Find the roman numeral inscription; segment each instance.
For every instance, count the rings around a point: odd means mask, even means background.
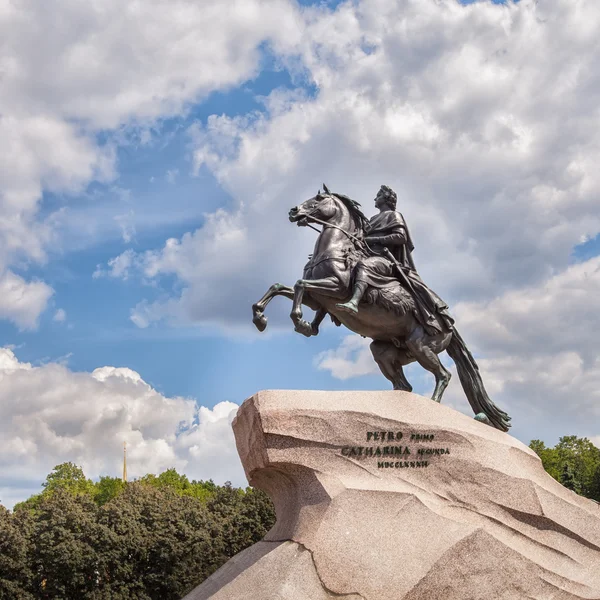
[[[376,459],[377,468],[382,469],[394,468],[398,469],[415,468],[427,468],[434,457],[450,455],[450,449],[446,447],[435,447],[435,434],[430,433],[416,432],[405,433],[401,431],[366,431],[366,444],[362,446],[342,446],[340,455],[356,460],[362,460],[371,458]]]

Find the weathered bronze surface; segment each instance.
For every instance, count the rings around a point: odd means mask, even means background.
[[[493,403],[486,392],[477,364],[458,332],[445,302],[423,282],[416,270],[412,255],[414,247],[408,228],[402,214],[396,211],[396,193],[390,188],[382,185],[374,201],[379,213],[368,221],[358,203],[345,195],[331,192],[324,185],[324,191],[290,210],[288,219],[299,226],[322,225],[313,253],[305,267],[302,279],[298,280],[293,288],[278,283],[271,286],[264,296],[253,306],[253,322],[261,332],[267,327],[264,309],[275,296],[285,296],[293,301],[291,316],[296,331],[308,337],[318,334],[320,324],[328,314],[334,322],[372,340],[371,351],[381,371],[396,390],[413,391],[404,374],[403,366],[415,361],[434,375],[436,383],[432,399],[439,403],[452,376],[437,357],[445,349],[455,363],[461,384],[477,419],[504,431],[510,427],[510,417]],[[303,319],[302,304],[317,312],[311,323]]]

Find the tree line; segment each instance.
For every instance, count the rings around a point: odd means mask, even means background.
[[[12,512],[0,506],[0,600],[48,599],[75,600],[179,600],[234,555],[262,538],[274,523],[275,517],[271,502],[263,492],[250,488],[242,489],[226,484],[221,486],[209,481],[193,481],[171,469],[157,476],[149,475],[128,484],[118,478],[102,477],[97,483],[87,479],[79,467],[71,463],[64,463],[54,468],[45,481],[42,492],[15,506]]]
[[[158,475],[148,475],[128,484],[118,478],[102,477],[96,483],[87,478],[79,467],[71,463],[64,463],[54,468],[44,483],[42,492],[17,505],[10,511],[0,505],[0,600],[31,600],[35,599],[74,600],[179,600],[234,555],[262,538],[275,522],[273,505],[263,492],[250,488],[243,489],[207,481],[192,481],[172,468]],[[547,472],[562,484],[577,493],[600,502],[600,450],[586,438],[566,435],[553,447],[547,447],[541,440],[533,440],[529,445],[540,457]]]
[[[600,503],[600,449],[593,444],[589,439],[575,436],[565,436],[560,438],[558,444],[551,448],[545,446],[544,442],[537,440],[531,441],[530,446],[541,459],[545,470],[555,479],[569,489],[581,495]]]

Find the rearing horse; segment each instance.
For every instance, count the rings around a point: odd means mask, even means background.
[[[321,323],[328,313],[334,322],[373,340],[370,347],[374,358],[384,376],[392,383],[395,390],[413,391],[404,374],[403,366],[415,361],[434,375],[436,381],[432,399],[439,403],[452,375],[442,364],[437,355],[446,350],[455,363],[461,384],[477,419],[506,432],[510,426],[510,417],[493,403],[487,394],[476,363],[456,329],[432,335],[427,333],[417,319],[415,302],[408,292],[400,286],[385,291],[369,289],[359,311],[353,314],[340,310],[337,304],[348,300],[351,295],[352,271],[365,245],[362,241],[367,220],[356,202],[344,196],[331,193],[326,189],[288,212],[290,221],[304,227],[316,222],[322,226],[311,257],[304,269],[303,278],[297,281],[293,288],[278,284],[272,285],[266,293],[253,307],[253,322],[260,331],[264,331],[267,325],[264,309],[275,296],[285,296],[293,301],[291,316],[296,331],[308,337],[318,334]],[[303,319],[302,304],[316,311],[312,323]]]

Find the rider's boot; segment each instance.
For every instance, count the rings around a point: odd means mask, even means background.
[[[367,288],[367,283],[361,282],[357,282],[355,285],[352,297],[348,302],[344,303],[336,304],[336,307],[346,312],[354,314],[358,313],[358,306]]]

